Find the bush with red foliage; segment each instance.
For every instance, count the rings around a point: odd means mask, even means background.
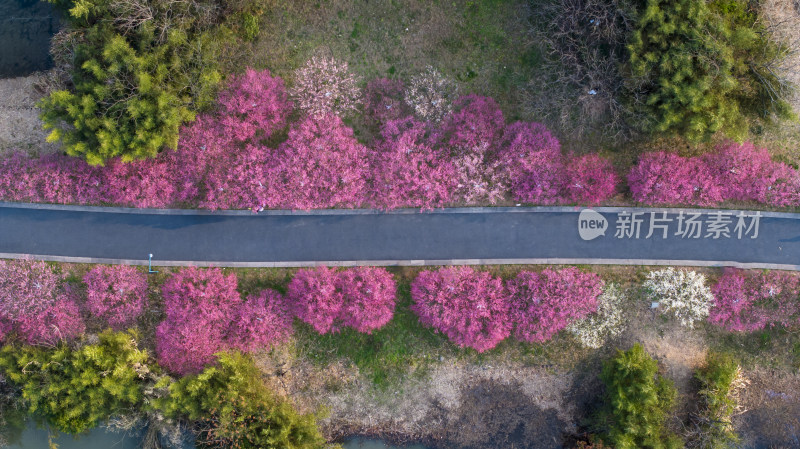
[[[442,207],[451,200],[452,191],[455,186],[455,168],[445,153],[427,144],[427,130],[426,125],[411,118],[389,121],[383,128],[382,135],[383,139],[371,153],[372,178],[371,183],[371,203],[378,207],[389,209],[401,207],[419,207],[423,209]]]
[[[571,203],[594,205],[606,201],[615,195],[619,178],[611,162],[607,159],[594,154],[571,157],[566,166],[566,177],[568,181],[565,187],[567,201]]]
[[[682,157],[676,154],[659,151],[643,154],[628,175],[628,182],[634,200],[641,203],[652,204],[678,204],[713,205],[723,200],[723,190],[719,180],[715,177],[710,167],[703,159],[695,157]]]
[[[293,316],[287,302],[279,292],[271,289],[266,289],[257,294],[251,295],[239,306],[234,314],[234,320],[227,336],[228,343],[233,347],[245,352],[252,352],[259,349],[268,349],[286,340],[293,332],[292,324]]]
[[[499,158],[500,164],[509,182],[512,196],[517,201],[548,205],[562,202],[562,192],[567,180],[565,173],[565,164],[558,140],[542,124],[529,122],[516,122],[506,128],[499,151]]]
[[[205,366],[215,361],[214,353],[224,350],[227,346],[226,338],[230,325],[241,303],[241,298],[237,288],[236,274],[224,275],[219,268],[201,269],[189,267],[172,274],[162,286],[162,294],[164,298],[165,320],[157,327],[156,346],[159,363],[170,371],[182,375],[199,372]]]
[[[730,331],[745,332],[753,332],[777,325],[794,328],[800,323],[800,278],[797,274],[779,271],[758,272],[727,269],[712,288],[714,298],[708,320]]]
[[[493,348],[510,334],[512,325],[509,316],[509,303],[504,291],[502,281],[487,272],[473,270],[469,267],[447,267],[434,271],[424,271],[418,274],[411,285],[412,311],[418,315],[421,323],[434,328],[446,335],[455,344],[462,347],[470,347],[480,352]]]
[[[106,321],[110,327],[116,330],[123,330],[128,326],[133,325],[144,311],[147,305],[147,280],[145,274],[133,267],[122,265],[98,265],[85,274],[83,280],[86,287],[87,296],[86,307],[91,314]]]
[[[515,325],[514,334],[517,339],[528,342],[545,342],[573,322],[584,318],[597,310],[597,301],[602,291],[604,283],[596,273],[586,273],[572,267],[560,270],[546,269],[539,273],[523,271],[507,283],[510,299],[510,315]]]

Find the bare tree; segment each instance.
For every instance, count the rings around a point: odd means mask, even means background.
[[[625,41],[635,22],[635,8],[626,0],[554,0],[532,10],[532,22],[539,28],[535,31],[545,56],[539,75],[532,81],[527,93],[526,103],[532,114],[541,117],[557,126],[567,135],[576,138],[599,134],[614,141],[626,140],[632,134],[627,107],[621,102],[622,94],[627,88],[620,69],[625,60]]]

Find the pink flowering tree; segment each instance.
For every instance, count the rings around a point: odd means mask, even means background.
[[[6,319],[0,317],[0,344],[4,343],[6,338],[13,330],[13,323]]]
[[[371,80],[367,85],[364,94],[364,108],[367,119],[377,124],[382,125],[394,120],[401,119],[410,116],[412,112],[410,107],[404,102],[405,87],[403,82],[399,80],[392,80],[385,78]]]
[[[778,271],[756,272],[727,269],[712,288],[713,301],[708,320],[730,331],[743,332],[753,332],[777,325],[793,328],[800,324],[800,303],[797,298],[800,293],[800,278],[797,274]]]
[[[362,93],[358,86],[359,81],[349,68],[347,62],[337,60],[331,57],[316,54],[294,73],[294,84],[290,90],[290,95],[294,98],[299,109],[312,116],[321,117],[329,114],[346,115],[356,110],[362,99]]]
[[[280,293],[274,290],[266,289],[257,294],[251,295],[239,306],[234,314],[234,320],[228,334],[227,338],[229,345],[242,351],[250,353],[260,349],[268,349],[288,339],[293,331],[292,325],[293,317],[288,303]]]
[[[29,260],[0,261],[0,321],[4,321],[5,334],[15,331],[24,341],[30,344],[52,345],[59,341],[75,339],[81,335],[85,329],[74,294],[65,284],[65,276],[44,262]]]
[[[81,159],[56,154],[43,156],[39,158],[32,158],[20,153],[15,153],[0,160],[0,198],[7,201],[40,202],[62,204],[99,204],[102,200],[102,188],[103,180],[100,168],[91,166]]]
[[[702,156],[712,172],[713,176],[717,179],[725,199],[741,201],[753,201],[781,207],[797,205],[800,201],[800,173],[784,163],[772,160],[767,150],[762,148],[756,148],[750,141],[740,144],[733,142],[728,142],[717,147],[715,152]]]
[[[235,274],[224,275],[219,268],[203,269],[192,267],[182,269],[172,275],[162,286],[166,319],[157,327],[156,346],[159,363],[170,371],[181,375],[198,372],[205,366],[215,361],[214,353],[224,350],[227,346],[226,335],[241,303],[241,297],[237,290],[237,279]]]
[[[336,282],[338,290],[344,299],[340,312],[342,324],[362,333],[369,333],[384,326],[392,319],[395,307],[396,291],[396,283],[392,275],[385,268],[369,267],[357,267],[339,272]]]
[[[83,279],[87,294],[86,307],[91,314],[104,320],[115,330],[122,330],[134,324],[144,311],[147,305],[147,280],[145,274],[133,267],[122,265],[98,265],[87,272]]]
[[[540,273],[522,271],[513,279],[507,282],[510,299],[510,314],[515,324],[514,334],[517,339],[528,342],[544,342],[550,339],[558,332],[574,322],[582,319],[597,310],[598,298],[602,292],[604,284],[597,274],[583,272],[573,267],[560,270],[546,269]]]
[[[320,334],[340,332],[344,327],[349,327],[359,332],[369,333],[383,326],[391,320],[394,311],[396,294],[396,284],[391,274],[383,268],[361,267],[338,271],[323,266],[316,269],[299,270],[287,287],[287,299],[291,303],[296,316],[313,327]]]
[[[225,340],[226,334],[225,329],[218,325],[209,325],[208,321],[199,316],[186,316],[182,322],[178,322],[171,320],[165,320],[156,328],[156,350],[158,363],[167,370],[181,376],[200,373],[205,367],[216,363],[216,353],[226,349]]]
[[[282,79],[278,77],[273,77],[268,70],[258,71],[248,68],[244,74],[231,77],[228,84],[227,88],[220,92],[218,99],[220,121],[225,130],[235,141],[245,142],[268,138],[276,131],[286,126],[288,117],[293,107],[289,99]]]
[[[741,201],[765,201],[767,191],[775,164],[766,149],[759,149],[749,142],[742,144],[734,142],[728,142],[717,147],[714,152],[703,156],[713,175],[719,182],[723,197],[727,199]]]
[[[434,328],[446,335],[453,343],[461,347],[470,347],[480,352],[493,348],[510,334],[511,328],[508,299],[505,294],[501,280],[486,272],[476,271],[469,267],[447,267],[434,271],[422,271],[413,281],[411,287],[412,304],[411,310],[418,315],[421,323]]]
[[[455,167],[441,150],[431,147],[427,142],[425,125],[411,118],[389,121],[382,129],[383,140],[378,144],[377,150],[371,152],[372,177],[371,182],[371,202],[378,207],[388,208],[407,207],[419,207],[425,209],[444,206],[451,199],[451,192],[454,187]]]
[[[106,166],[101,169],[103,174],[103,198],[105,202],[117,205],[141,208],[165,208],[174,205],[176,198],[175,185],[172,179],[172,167],[164,156],[160,155],[156,158],[123,162],[118,158],[107,161]]]
[[[800,203],[800,173],[786,164],[775,162],[773,166],[773,170],[769,175],[769,181],[763,198],[763,202],[770,205],[778,207],[797,207]]]
[[[636,165],[631,169],[628,175],[628,182],[634,200],[641,203],[650,204],[679,204],[712,205],[717,203],[723,199],[722,188],[709,167],[701,158],[693,157],[682,157],[675,154],[660,151],[643,154]]]
[[[590,154],[582,156],[572,156],[566,164],[566,174],[567,182],[565,187],[567,200],[572,203],[595,205],[603,202],[614,196],[620,180],[610,160],[594,154]]]
[[[221,124],[217,116],[209,114],[200,114],[192,123],[182,126],[177,148],[173,151],[161,153],[159,157],[167,159],[171,174],[170,178],[175,188],[176,202],[193,205],[198,204],[201,198],[205,198],[205,192],[209,187],[206,182],[209,171],[213,171],[217,177],[223,166],[227,168],[231,166],[230,160],[234,152],[230,151],[234,144],[232,138]]]
[[[315,269],[307,269],[299,270],[288,284],[286,296],[293,309],[295,315],[301,320],[312,326],[318,333],[323,334],[340,331],[343,325],[341,318],[344,298],[337,289],[337,280],[338,276],[335,270],[327,267],[319,267]]]
[[[442,144],[450,148],[452,152],[457,153],[461,149],[465,149],[488,145],[492,150],[502,135],[504,128],[504,120],[502,112],[493,98],[471,94],[459,98],[455,103],[454,110],[447,115],[442,124],[441,134],[439,138]]]
[[[227,164],[214,163],[204,180],[204,196],[199,206],[213,210],[220,209],[247,209],[258,211],[268,207],[272,204],[277,204],[280,199],[276,198],[275,190],[271,184],[268,164],[271,157],[272,150],[266,147],[250,144],[226,158]],[[290,201],[285,197],[284,201]]]
[[[70,341],[78,338],[85,333],[85,326],[78,303],[71,294],[66,298],[57,300],[56,302],[39,313],[16,321],[16,330],[18,334],[27,344],[52,346],[62,341]]]
[[[368,149],[356,140],[352,129],[346,126],[339,117],[331,114],[319,117],[310,116],[291,128],[287,140],[274,152],[270,154],[268,177],[269,181],[267,207],[295,209],[315,209],[337,207],[358,207],[366,202],[368,172]]]
[[[201,269],[196,267],[187,267],[179,270],[171,275],[162,286],[162,294],[164,298],[166,318],[179,318],[192,314],[203,316],[212,321],[222,321],[231,317],[231,311],[241,303],[241,298],[237,289],[238,283],[235,273],[226,275],[218,268]]]
[[[23,320],[27,317],[41,314],[59,300],[67,298],[63,286],[65,277],[44,261],[24,260],[0,260],[0,316],[13,321]]]
[[[548,205],[562,202],[562,192],[567,181],[564,164],[564,160],[558,140],[542,124],[527,122],[516,122],[506,128],[499,151],[499,157],[500,165],[508,180],[513,198],[518,201]]]
[[[494,204],[503,198],[508,189],[508,176],[497,159],[488,143],[484,143],[457,151],[453,160],[456,176],[455,175],[456,185],[453,191],[454,199],[467,204],[477,204],[486,202]]]

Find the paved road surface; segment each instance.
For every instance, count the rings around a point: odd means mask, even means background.
[[[164,211],[109,208],[47,206],[0,203],[0,258],[30,255],[47,260],[147,264],[148,253],[153,253],[153,265],[288,266],[331,265],[401,265],[515,263],[601,263],[729,266],[800,269],[800,214],[761,213],[757,218],[754,212],[725,211],[719,216],[708,210],[670,209],[599,208],[583,215],[583,232],[588,241],[580,237],[580,208],[513,208],[449,209],[426,212],[402,210],[387,213],[358,210],[303,212],[271,211],[254,214],[248,212]],[[632,223],[639,223],[639,239],[636,230]]]

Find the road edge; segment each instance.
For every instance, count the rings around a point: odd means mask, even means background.
[[[794,271],[800,271],[800,265],[757,263],[743,263],[732,261],[713,261],[646,259],[538,258],[524,258],[520,259],[452,259],[430,260],[372,260],[261,262],[189,261],[160,260],[152,259],[152,267],[194,266],[203,267],[257,268],[287,268],[325,266],[334,267],[372,266],[430,266],[453,265],[616,265],[661,266],[714,267],[731,267],[743,269],[768,269]],[[151,263],[146,259],[123,259],[38,255],[15,253],[0,253],[0,259],[32,259],[45,261],[71,263],[129,265],[143,266]]]

